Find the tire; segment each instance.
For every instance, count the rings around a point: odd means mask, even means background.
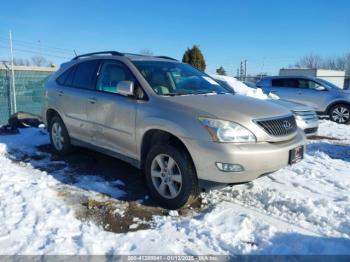
[[[72,150],[72,147],[70,142],[70,138],[67,130],[62,120],[59,116],[54,116],[50,122],[49,127],[49,131],[50,141],[55,153],[56,153],[60,155],[65,155],[69,154]]]
[[[169,145],[155,145],[147,155],[145,163],[145,174],[148,188],[152,197],[156,200],[164,207],[168,209],[178,209],[189,205],[198,197],[199,193],[198,181],[194,166],[190,157],[186,151],[182,149],[179,149]],[[159,163],[163,161],[163,170],[159,164]],[[168,165],[172,165],[171,170],[166,168]]]
[[[350,121],[350,106],[349,106],[345,104],[337,104],[330,109],[329,114],[330,120],[340,124],[348,124]]]

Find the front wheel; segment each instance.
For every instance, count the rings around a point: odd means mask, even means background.
[[[346,124],[349,123],[350,119],[350,108],[348,105],[340,104],[338,105],[334,105],[336,106],[332,107],[329,113],[330,120],[334,121],[334,122],[342,124]]]
[[[146,158],[145,169],[145,173],[148,187],[153,198],[155,199],[163,206],[170,209],[177,209],[189,205],[197,198],[199,193],[197,176],[192,162],[188,153],[184,150],[173,147],[169,145],[156,145],[151,149]]]

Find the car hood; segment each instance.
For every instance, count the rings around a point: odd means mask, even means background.
[[[269,100],[272,102],[282,106],[292,111],[314,111],[314,109],[312,107],[302,104],[285,100],[281,99],[277,100]]]
[[[179,109],[180,108],[188,114],[192,114],[195,118],[202,117],[206,117],[213,118],[235,122],[247,128],[255,134],[257,141],[272,142],[276,142],[285,141],[293,138],[297,134],[295,133],[285,136],[271,136],[253,120],[266,119],[286,116],[292,114],[288,109],[275,103],[270,100],[262,100],[236,94],[209,94],[207,95],[190,95],[167,97],[165,99],[167,107],[175,108]]]
[[[194,113],[198,112],[199,116],[204,116],[202,115],[205,111],[208,116],[214,116],[220,119],[232,121],[239,121],[242,119],[246,120],[247,119],[252,120],[262,118],[276,117],[291,114],[287,109],[270,101],[262,100],[236,94],[210,94],[206,95],[195,95],[175,96],[169,101],[182,107],[186,107]]]

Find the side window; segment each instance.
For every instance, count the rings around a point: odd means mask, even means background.
[[[97,83],[96,89],[101,91],[113,93],[117,93],[117,86],[120,81],[133,81],[136,85],[136,80],[132,74],[127,67],[123,64],[117,61],[107,61],[109,62],[104,62],[100,70],[98,78]]]
[[[97,68],[98,68],[100,62],[97,60],[91,60],[93,61],[88,61],[79,63],[76,67],[73,80],[72,86],[79,88],[88,89],[94,89],[94,81],[96,77]],[[68,76],[67,81],[69,78]]]
[[[70,86],[72,85],[72,81],[74,74],[74,72],[76,67],[74,66],[67,70],[59,76],[56,80],[56,82],[60,85],[66,86]]]
[[[284,85],[284,80],[282,79],[272,79],[271,83],[272,81],[272,86],[275,87],[283,87]]]
[[[319,90],[320,86],[321,87],[323,86],[318,83],[311,80],[308,80],[309,84],[309,85],[308,87],[313,90]]]
[[[310,81],[306,79],[298,79],[298,86],[299,88],[308,89],[309,87],[309,85]]]
[[[283,87],[294,88],[298,88],[298,81],[295,79],[273,79],[272,82],[272,86],[275,87]]]

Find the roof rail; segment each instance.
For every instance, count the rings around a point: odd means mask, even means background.
[[[148,55],[133,53],[123,53],[124,55],[135,56],[148,56]]]
[[[171,60],[178,61],[177,59],[171,57],[165,56],[156,56],[154,57],[167,59]]]
[[[124,53],[124,55],[136,56],[147,57],[153,57],[167,59],[171,60],[178,61],[177,59],[166,56],[158,56],[148,55],[142,54],[128,53]]]
[[[124,56],[124,54],[116,51],[103,51],[99,52],[87,53],[85,54],[79,55],[73,58],[72,60],[76,60],[80,58],[85,57],[96,55],[103,54],[108,54],[118,56]]]

